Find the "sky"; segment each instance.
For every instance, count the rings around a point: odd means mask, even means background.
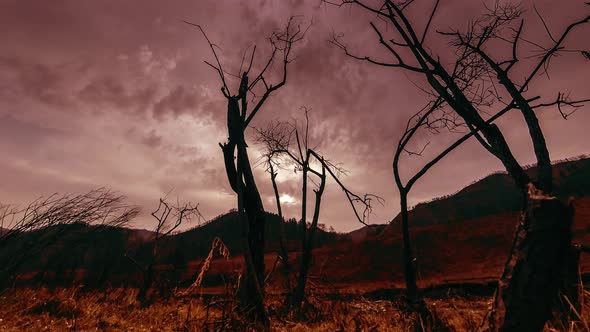
[[[368,22],[373,22],[386,29],[382,22],[356,8],[327,6],[319,0],[168,0],[58,0],[52,1],[0,0],[0,39],[4,42],[0,52],[0,148],[4,155],[0,164],[0,202],[20,205],[53,193],[78,193],[104,186],[125,195],[129,203],[141,206],[144,212],[131,226],[150,229],[154,225],[149,214],[157,206],[159,197],[167,194],[180,201],[196,203],[207,220],[236,207],[236,197],[227,183],[219,143],[227,141],[226,104],[218,75],[203,62],[214,60],[201,32],[181,21],[199,23],[217,46],[226,70],[237,73],[242,55],[247,48],[257,44],[256,70],[270,50],[266,38],[274,31],[280,30],[292,15],[304,27],[311,24],[304,40],[296,45],[286,86],[274,93],[251,124],[263,128],[269,121],[301,121],[301,106],[311,109],[310,140],[327,159],[340,163],[348,172],[339,179],[358,194],[371,193],[384,197],[385,203],[374,207],[369,223],[387,223],[399,213],[398,197],[391,166],[395,147],[409,117],[430,98],[418,87],[426,87],[424,79],[398,69],[380,67],[352,59],[329,42],[334,34],[339,35],[352,52],[388,60]],[[449,194],[492,172],[502,170],[502,165],[476,143],[469,141],[437,165],[417,184],[409,196],[412,204]],[[553,160],[590,153],[588,130],[590,115],[583,107],[565,122],[554,107],[537,111]],[[559,90],[581,98],[589,98],[590,63],[576,51],[554,59],[549,75],[535,78],[527,96],[542,95],[544,101],[554,100]],[[551,42],[533,9],[533,2],[554,34],[559,35],[571,21],[589,14],[590,8],[581,1],[522,0],[525,21],[524,36],[546,46]],[[319,221],[343,232],[359,228],[346,198],[333,181],[328,181]],[[482,0],[442,0],[432,26],[439,30],[461,29],[483,12]],[[535,161],[530,141],[520,115],[512,113],[498,122],[518,160],[525,165]],[[407,177],[459,136],[447,132],[434,136],[426,133],[419,135],[411,147],[417,149],[429,142],[422,156],[404,156],[401,173]],[[288,167],[278,173],[278,181],[286,216],[300,218],[300,175]],[[251,128],[247,133],[251,158],[256,163],[255,174],[266,210],[276,211],[270,179],[259,159],[263,148],[255,144]],[[575,49],[589,49],[590,25],[575,30],[565,43]],[[425,41],[434,52],[449,56],[449,40],[433,31]],[[423,24],[433,1],[419,0],[409,15],[418,25]],[[514,73],[515,80],[521,80],[535,60],[524,46],[522,61]]]

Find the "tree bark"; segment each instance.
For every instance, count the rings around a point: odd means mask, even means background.
[[[240,222],[242,226],[242,238],[246,271],[243,281],[239,287],[241,310],[248,314],[253,321],[261,322],[268,328],[268,318],[264,302],[264,243],[265,215],[261,197],[255,182],[247,152],[247,147],[244,136],[244,118],[240,115],[238,99],[231,97],[228,101],[228,125],[229,141],[221,146],[224,156],[226,174],[231,187],[236,193],[238,197],[238,209]],[[233,160],[237,153],[237,163]],[[243,78],[247,83],[247,77]]]
[[[301,263],[300,272],[297,280],[297,284],[294,291],[292,302],[292,307],[298,310],[301,309],[305,295],[305,291],[310,267],[312,259],[312,255],[314,236],[318,224],[320,212],[322,196],[325,188],[325,184],[326,180],[325,175],[325,168],[323,168],[322,176],[319,188],[315,192],[315,202],[312,222],[307,232],[303,236],[302,258]],[[307,182],[305,178],[308,172],[304,172],[304,180],[305,188]]]
[[[412,330],[416,332],[437,331],[449,331],[446,325],[437,317],[436,312],[431,312],[428,308],[418,289],[416,275],[416,260],[412,249],[409,228],[409,217],[407,201],[407,192],[400,189],[400,196],[402,224],[403,249],[404,275],[406,287],[407,307],[412,323]]]
[[[144,278],[142,285],[139,290],[137,297],[137,301],[139,301],[142,305],[143,306],[147,306],[149,303],[148,293],[153,283],[154,277],[153,263],[150,263],[144,272],[143,278]]]
[[[418,289],[416,279],[416,274],[415,259],[412,251],[410,234],[409,231],[409,218],[407,200],[407,193],[403,191],[400,191],[400,200],[401,210],[402,226],[403,248],[403,255],[402,260],[404,263],[404,275],[408,300],[412,303],[415,302],[418,296]]]
[[[526,206],[521,215],[510,254],[506,264],[496,292],[493,306],[483,330],[492,331],[541,331],[551,315],[553,304],[562,285],[562,275],[571,245],[571,234],[572,216],[571,209],[557,198],[548,196],[535,189],[533,185],[529,183],[529,190],[526,195]]]
[[[552,170],[551,161],[545,138],[537,117],[529,103],[521,92],[522,89],[517,88],[513,81],[509,78],[506,70],[502,68],[499,64],[491,59],[489,55],[480,48],[471,47],[485,60],[496,73],[500,84],[502,84],[510,95],[525,119],[533,145],[534,150],[537,161],[537,184],[538,188],[545,192],[549,193],[553,191],[552,178]]]
[[[285,228],[285,221],[283,216],[278,187],[276,180],[277,173],[275,172],[271,161],[269,159],[269,164],[271,176],[271,180],[277,206],[277,211],[281,221],[279,233],[279,243],[280,247],[279,249],[282,260],[282,269],[285,279],[287,290],[289,293],[293,290],[291,288],[290,271],[290,267],[288,253],[288,249],[286,241]]]

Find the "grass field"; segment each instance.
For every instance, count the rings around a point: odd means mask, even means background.
[[[180,295],[180,290],[167,299],[157,298],[150,306],[143,306],[135,300],[136,290],[119,288],[100,291],[84,291],[74,288],[63,289],[31,288],[5,291],[0,298],[0,331],[220,331],[247,330],[248,328],[231,309],[232,301],[222,296]],[[410,320],[403,308],[400,296],[377,296],[376,292],[361,294],[349,291],[318,293],[312,290],[305,319],[294,319],[281,314],[279,309],[283,296],[269,291],[267,302],[271,316],[271,328],[275,331],[408,331]],[[426,298],[429,309],[437,315],[451,331],[475,331],[487,311],[491,296],[470,294],[459,289],[449,289],[445,291],[432,292]],[[567,326],[552,327],[549,323],[545,331],[589,331],[586,319],[590,316],[590,311],[586,302],[582,314]]]

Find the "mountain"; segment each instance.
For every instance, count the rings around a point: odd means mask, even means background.
[[[410,212],[410,231],[416,259],[419,285],[424,286],[453,282],[484,282],[497,279],[501,272],[509,250],[519,213],[520,195],[506,174],[495,173],[473,183],[454,194],[416,205]],[[0,274],[21,257],[26,257],[26,263],[15,266],[21,283],[69,284],[73,282],[93,286],[136,284],[142,280],[142,271],[138,266],[146,266],[152,251],[154,233],[146,230],[92,226],[79,223],[71,225],[57,226],[20,234],[9,241],[0,244]],[[399,215],[390,224],[365,227],[343,235],[318,230],[311,274],[318,280],[342,287],[382,288],[403,285],[402,244]],[[162,241],[156,263],[160,276],[174,283],[186,284],[194,280],[211,248],[214,239],[218,236],[229,249],[231,258],[214,258],[205,278],[205,285],[220,285],[242,268],[240,225],[236,211],[231,211],[190,230],[169,236]],[[574,241],[590,246],[590,158],[581,158],[556,163],[554,169],[556,194],[563,198],[575,196]],[[284,222],[276,215],[268,213],[266,227],[266,265],[269,270],[276,260],[280,230],[284,226],[291,262],[296,265],[298,260],[300,225],[293,219]],[[590,258],[583,254],[582,271],[590,271]],[[532,167],[526,170],[533,174],[537,171]]]
[[[386,224],[372,224],[350,232],[345,234],[346,237],[350,239],[354,243],[358,243],[362,242],[371,237],[379,235],[387,226]]]
[[[135,229],[129,228],[128,231],[128,239],[130,242],[139,243],[143,243],[151,241],[154,239],[156,234],[153,231],[144,229]]]
[[[450,223],[470,219],[474,219],[510,211],[517,211],[521,208],[522,197],[509,176],[504,173],[495,173],[473,183],[454,194],[435,199],[429,202],[417,204],[411,211],[409,215],[412,225],[417,226]],[[590,158],[583,158],[569,161],[564,161],[554,164],[553,171],[555,180],[554,185],[556,195],[565,199],[569,196],[590,196]],[[532,167],[526,171],[531,175],[536,174],[536,168]],[[393,220],[394,224],[401,220],[401,214]]]
[[[420,283],[422,286],[451,282],[495,280],[501,272],[509,251],[518,219],[521,197],[507,174],[495,173],[475,182],[454,194],[416,205],[409,213],[410,229]],[[378,234],[367,234],[362,242],[353,238],[366,234],[366,227],[352,233],[350,244],[319,249],[320,256],[333,257],[323,268],[325,275],[338,276],[343,283],[363,279],[365,283],[378,282],[393,282],[400,287],[403,279],[401,222],[399,215]],[[590,245],[590,158],[579,159],[559,162],[554,165],[556,195],[565,199],[573,195],[575,211],[573,231],[575,242]],[[583,254],[582,271],[590,271],[590,258]],[[537,170],[533,167],[526,170],[532,175]]]
[[[216,237],[220,238],[233,255],[242,252],[241,235],[242,234],[237,211],[233,210],[225,214],[220,215],[208,222],[190,230],[172,236],[168,240],[169,245],[177,250],[182,250],[192,259],[207,256],[213,241]],[[290,250],[297,250],[301,245],[299,241],[300,227],[294,218],[283,222],[278,215],[271,213],[267,213],[265,227],[265,247],[268,252],[276,252],[279,248],[279,239],[281,224],[283,224],[287,244]],[[337,234],[318,229],[315,235],[316,246],[326,245],[335,242],[338,238]]]
[[[150,261],[155,233],[144,229],[133,229],[104,226],[93,226],[82,223],[58,225],[18,234],[6,241],[0,241],[0,276],[4,273],[20,275],[22,281],[31,282],[42,281],[54,284],[68,284],[74,281],[88,285],[119,284],[133,284],[142,279],[142,268],[145,269]],[[215,238],[220,238],[229,251],[232,257],[239,257],[242,251],[240,226],[237,211],[231,211],[190,230],[163,238],[159,244],[156,265],[166,269],[171,268],[179,272],[169,277],[177,281],[192,280],[200,263],[208,255]],[[275,255],[279,247],[278,239],[282,227],[284,227],[286,242],[291,252],[301,247],[299,240],[300,225],[293,219],[284,222],[275,214],[267,213],[266,230],[266,251]],[[318,229],[315,235],[315,246],[321,246],[335,243],[341,235]]]

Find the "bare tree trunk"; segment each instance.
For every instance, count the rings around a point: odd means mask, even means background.
[[[561,43],[575,26],[590,22],[590,15],[570,24],[559,38],[553,40],[554,44],[551,48],[545,49],[538,64],[520,86],[512,82],[507,74],[511,67],[519,61],[517,53],[522,23],[514,38],[511,61],[493,62],[484,51],[484,45],[487,41],[499,38],[501,27],[506,21],[515,20],[521,15],[510,6],[496,5],[489,24],[480,24],[486,20],[475,22],[467,34],[456,32],[442,34],[457,37],[456,45],[467,47],[471,51],[457,52],[458,57],[452,70],[448,71],[440,61],[440,57],[425,45],[426,36],[440,2],[437,0],[425,28],[419,33],[404,11],[413,1],[396,2],[392,1],[379,2],[377,7],[358,1],[342,1],[342,4],[353,3],[392,24],[401,42],[386,37],[372,21],[371,26],[382,44],[391,54],[394,60],[382,62],[365,55],[355,55],[335,37],[334,43],[355,59],[386,67],[397,67],[409,71],[422,73],[437,95],[464,120],[466,125],[483,147],[500,160],[518,187],[524,194],[525,199],[521,219],[516,232],[513,246],[498,288],[493,309],[488,318],[488,328],[493,331],[540,331],[551,316],[551,310],[563,281],[564,265],[570,251],[572,217],[566,204],[550,196],[552,188],[552,172],[550,158],[542,130],[530,104],[531,99],[526,99],[522,94],[541,68],[547,68],[548,62],[558,51],[564,48]],[[473,97],[470,88],[479,84],[466,83],[465,77],[456,74],[464,69],[468,71],[467,79],[480,80],[481,65],[471,57],[471,52],[476,52],[496,71],[498,82],[504,86],[512,98],[511,103],[522,112],[531,137],[538,166],[538,176],[533,182],[515,158],[500,129],[482,118],[478,110],[484,103]],[[560,105],[564,100],[559,96],[554,105]],[[396,181],[401,189],[399,177],[396,173]],[[406,49],[405,54],[397,50]]]
[[[141,304],[145,306],[149,303],[149,300],[147,294],[153,283],[154,279],[154,267],[153,269],[154,264],[155,263],[151,262],[150,263],[144,272],[143,281],[142,285],[139,290],[137,297],[137,299]]]
[[[547,193],[551,193],[553,189],[551,160],[543,132],[540,126],[538,119],[529,103],[525,99],[523,95],[518,90],[512,81],[507,77],[506,73],[502,71],[499,75],[501,79],[500,81],[506,88],[518,106],[526,122],[532,142],[537,161],[537,184],[538,188]]]
[[[224,155],[225,167],[229,183],[238,196],[238,208],[242,230],[244,256],[246,264],[246,274],[240,290],[240,300],[243,311],[249,314],[254,321],[262,322],[268,328],[268,318],[264,303],[264,239],[265,217],[261,198],[257,188],[249,162],[243,129],[243,118],[239,113],[239,106],[236,99],[230,98],[228,104],[228,122],[229,142],[221,146]],[[234,154],[237,149],[237,166],[234,160]]]
[[[269,159],[269,164],[271,176],[271,180],[277,206],[277,211],[281,221],[279,233],[279,237],[280,253],[282,260],[282,269],[286,282],[287,291],[290,293],[292,291],[291,286],[290,273],[291,269],[289,263],[288,250],[286,242],[285,229],[285,221],[282,213],[282,209],[281,205],[279,192],[276,180],[277,173],[275,172],[271,161]]]
[[[533,109],[520,90],[508,76],[508,72],[504,69],[496,62],[491,59],[489,55],[480,48],[473,48],[490,66],[498,75],[499,83],[503,85],[506,89],[522,114],[525,121],[532,141],[535,154],[537,161],[537,184],[538,188],[547,193],[551,192],[553,188],[552,183],[552,171],[551,160],[543,132],[536,115]]]
[[[292,293],[286,298],[286,303],[289,308],[294,308],[299,309],[303,297],[300,293],[304,292],[304,287],[302,280],[307,278],[307,270],[304,266],[309,258],[306,253],[307,241],[307,191],[307,177],[308,171],[307,164],[309,161],[309,155],[308,153],[303,161],[302,172],[302,181],[301,218],[300,223],[301,235],[301,260],[295,288]]]
[[[264,303],[264,292],[263,288],[264,274],[264,243],[257,242],[260,238],[264,239],[264,223],[262,223],[262,237],[260,234],[259,220],[256,211],[256,207],[252,200],[241,186],[241,180],[238,183],[238,201],[239,219],[242,226],[242,241],[246,266],[246,271],[244,281],[240,286],[240,301],[243,311],[255,322],[261,322],[267,330],[269,325],[268,317]],[[241,169],[236,173],[241,176]]]
[[[400,199],[402,223],[403,249],[403,255],[402,260],[404,263],[404,275],[408,300],[413,303],[418,298],[418,289],[416,279],[416,274],[415,259],[412,251],[410,234],[409,231],[409,220],[407,200],[407,193],[403,189],[400,193]]]
[[[155,261],[157,256],[158,248],[157,249],[160,234],[159,233],[160,230],[159,227],[155,230],[157,231],[156,236],[153,241],[153,246],[150,255],[149,261],[147,267],[142,269],[143,275],[143,282],[139,289],[139,291],[136,299],[144,306],[150,305],[149,304],[148,292],[152,286],[154,282],[154,269]],[[138,265],[138,267],[142,267]]]
[[[522,213],[510,254],[508,259],[496,293],[493,308],[488,317],[487,325],[484,329],[490,331],[541,331],[551,314],[554,301],[562,285],[562,274],[565,267],[564,258],[569,256],[571,244],[571,232],[572,216],[571,209],[565,204],[556,198],[537,194],[531,184],[526,197],[526,208]]]
[[[293,44],[301,40],[306,30],[293,26],[293,16],[288,21],[284,31],[272,33],[268,40],[271,45],[272,51],[266,63],[249,84],[248,77],[254,61],[256,47],[253,48],[247,68],[242,74],[237,94],[233,95],[230,91],[225,77],[226,73],[221,64],[214,45],[209,39],[200,25],[184,21],[198,28],[206,39],[215,59],[215,65],[206,63],[217,71],[223,85],[221,91],[228,102],[227,121],[228,134],[229,138],[227,144],[220,144],[224,155],[224,160],[228,181],[232,189],[238,196],[238,208],[243,231],[242,239],[247,272],[245,278],[245,282],[241,284],[242,307],[249,312],[253,309],[255,315],[249,315],[256,321],[263,321],[265,329],[269,329],[268,318],[264,303],[264,245],[265,215],[261,197],[255,182],[247,152],[247,145],[244,138],[244,131],[255,116],[260,110],[271,94],[285,85],[287,78],[287,66],[292,61],[291,52]],[[273,66],[270,65],[279,57],[282,61],[282,74],[278,82],[269,84],[265,77]],[[248,112],[249,95],[260,85],[264,85],[264,91],[261,95],[255,96],[257,100],[253,108]],[[234,160],[237,147],[237,166]]]
[[[287,294],[284,303],[284,308],[292,313],[296,310],[298,314],[302,314],[303,305],[305,298],[305,291],[312,259],[315,233],[318,227],[322,196],[325,188],[326,175],[327,173],[332,177],[345,193],[358,220],[365,224],[364,219],[371,209],[370,200],[373,198],[381,201],[380,197],[369,194],[361,197],[347,189],[340,181],[335,173],[343,170],[326,160],[309,147],[309,123],[308,108],[302,107],[306,118],[304,133],[300,136],[296,125],[286,127],[280,123],[272,124],[266,129],[257,130],[259,135],[258,141],[265,144],[268,150],[266,154],[268,167],[267,171],[270,171],[278,211],[282,219],[282,213],[277,185],[275,179],[276,175],[273,165],[273,157],[284,155],[293,162],[297,170],[301,170],[302,177],[301,218],[298,226],[300,230],[301,252],[299,268],[299,272],[296,278],[296,287]],[[315,202],[312,220],[308,227],[307,220],[307,200],[308,178],[310,174],[319,178],[321,182],[315,191]],[[322,166],[321,172],[311,166],[312,156]],[[357,202],[366,208],[361,217],[355,206]],[[293,135],[297,145],[297,150],[291,151],[289,146]],[[283,255],[287,257],[287,251],[282,244]]]
[[[425,302],[418,289],[416,275],[416,259],[413,252],[411,244],[411,239],[409,229],[409,217],[407,201],[407,191],[402,189],[400,192],[400,199],[402,223],[403,251],[402,261],[404,262],[404,277],[406,286],[407,306],[408,313],[412,322],[412,329],[417,332],[436,331],[447,331],[448,329],[436,315],[436,313],[429,310]]]
[[[262,283],[264,279],[264,258],[265,224],[266,218],[261,197],[254,179],[247,153],[246,146],[243,136],[241,136],[242,141],[238,146],[238,158],[239,166],[243,174],[245,187],[243,192],[244,196],[244,208],[248,218],[248,227],[249,225],[248,240],[249,246],[251,251],[256,274],[260,284],[260,288],[264,291],[264,284]]]
[[[315,192],[315,202],[312,222],[307,233],[302,236],[303,241],[302,256],[300,271],[292,300],[292,307],[300,311],[304,298],[305,300],[305,291],[311,263],[312,259],[312,255],[314,236],[318,223],[321,205],[322,194],[325,188],[325,167],[323,167],[321,182],[319,187]],[[306,182],[307,184],[306,178],[307,174],[304,171],[304,185],[306,189]],[[303,226],[306,227],[305,223]]]

